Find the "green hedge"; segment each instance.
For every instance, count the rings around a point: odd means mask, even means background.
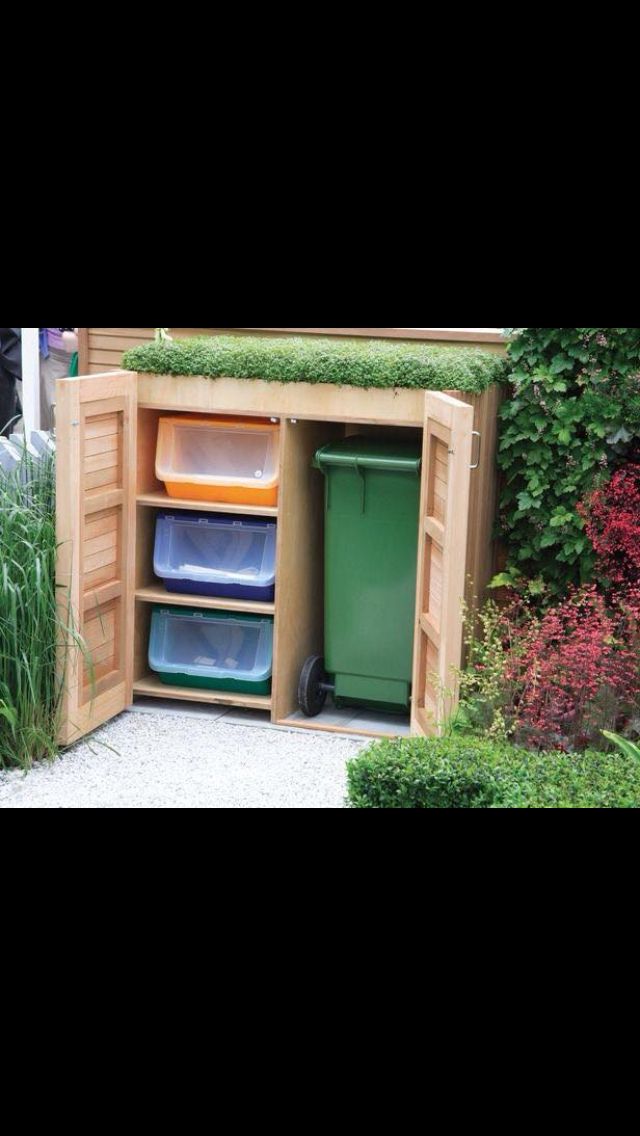
[[[640,808],[640,762],[620,754],[589,753],[571,756],[559,753],[534,754],[512,746],[474,739],[407,739],[378,743],[369,748],[350,764],[348,772],[349,808]]]
[[[629,459],[640,439],[640,328],[524,328],[513,340],[509,349],[513,398],[504,402],[498,460],[504,476],[501,510],[503,531],[510,550],[510,577],[540,577],[558,593],[570,583],[578,584],[593,578],[593,554],[577,504],[601,481],[607,480],[614,469]]]
[[[477,348],[439,347],[418,343],[290,337],[220,336],[216,337],[145,344],[125,353],[123,364],[126,368],[140,372],[185,376],[228,377],[243,379],[260,379],[272,382],[297,382],[387,388],[400,387],[480,393],[506,377],[506,362],[500,354]]]

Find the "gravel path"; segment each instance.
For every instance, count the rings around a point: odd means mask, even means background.
[[[329,734],[279,730],[258,725],[233,724],[227,719],[194,714],[125,713],[51,765],[38,765],[27,777],[20,772],[0,773],[0,808],[342,808],[344,803],[346,762],[367,745],[366,739],[351,739]]]

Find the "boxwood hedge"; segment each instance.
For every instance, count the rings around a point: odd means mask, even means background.
[[[353,808],[640,808],[640,763],[629,756],[590,752],[573,756],[556,752],[534,754],[515,747],[472,738],[450,739],[404,739],[374,744],[350,764],[348,772],[348,804]]]
[[[481,348],[431,346],[421,343],[293,337],[218,336],[148,344],[136,347],[124,354],[123,365],[128,369],[140,372],[185,376],[228,377],[242,379],[258,379],[273,382],[346,385],[367,388],[415,388],[480,393],[506,377],[506,361],[501,355]]]

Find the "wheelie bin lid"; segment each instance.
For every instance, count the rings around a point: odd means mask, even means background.
[[[422,454],[420,444],[362,436],[354,436],[320,447],[315,456],[314,467],[323,471],[331,467],[351,468],[365,470],[367,469],[420,474],[422,463]]]

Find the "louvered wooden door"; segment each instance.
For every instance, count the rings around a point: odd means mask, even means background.
[[[464,617],[463,608],[466,579],[474,411],[470,405],[444,394],[428,393],[426,399],[422,485],[412,719],[413,731],[420,734],[437,734],[446,717],[456,706],[456,672],[462,662]]]
[[[59,606],[61,625],[59,671],[65,673],[60,741],[68,745],[124,709],[132,700],[136,490],[136,375],[124,371],[106,375],[62,380],[58,383],[57,420],[57,505]]]

